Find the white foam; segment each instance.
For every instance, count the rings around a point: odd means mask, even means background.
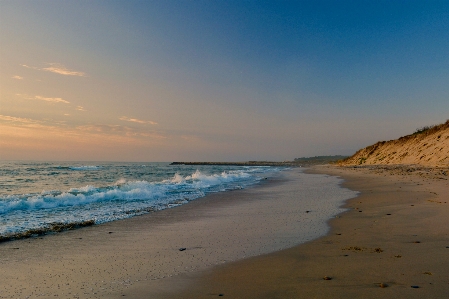
[[[197,170],[193,173],[184,177],[177,172],[172,178],[156,182],[150,182],[143,180],[128,181],[124,179],[120,179],[113,184],[105,187],[88,185],[63,191],[55,190],[32,194],[10,195],[0,198],[0,214],[9,219],[0,225],[0,232],[21,230],[24,226],[29,229],[44,225],[50,222],[82,221],[94,219],[98,222],[105,222],[129,217],[141,213],[149,208],[158,210],[181,204],[193,199],[204,196],[207,192],[216,192],[234,189],[240,189],[245,186],[257,182],[260,178],[250,173],[259,173],[252,168],[232,171],[225,171],[219,174],[205,174]]]
[[[97,170],[101,167],[97,166],[86,165],[84,166],[76,166],[68,167],[72,170]]]

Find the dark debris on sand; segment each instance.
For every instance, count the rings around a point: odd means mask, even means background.
[[[66,223],[54,222],[56,223],[51,223],[46,227],[28,230],[24,232],[17,233],[4,235],[0,235],[0,243],[15,240],[45,235],[47,234],[65,231],[69,230],[73,230],[79,228],[91,226],[95,224],[95,220],[89,220],[85,221]]]

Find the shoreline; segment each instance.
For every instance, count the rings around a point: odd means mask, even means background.
[[[410,173],[407,169],[321,166],[307,169],[307,174],[320,174],[333,179],[337,176],[344,178],[343,187],[362,192],[359,196],[345,201],[343,206],[347,211],[328,221],[327,234],[299,245],[298,238],[304,237],[292,234],[300,228],[292,226],[287,236],[285,228],[303,221],[296,215],[308,215],[309,207],[298,208],[293,201],[286,211],[273,211],[276,206],[269,203],[288,189],[297,197],[297,181],[288,181],[281,175],[248,189],[213,194],[178,207],[136,217],[43,237],[0,243],[0,265],[5,270],[0,275],[0,298],[186,298],[209,298],[221,295],[232,298],[445,298],[449,290],[449,275],[446,268],[449,263],[449,215],[448,180],[438,172]],[[231,229],[242,218],[245,224],[250,218],[248,213],[236,215],[243,208],[260,216],[248,227],[238,225]],[[269,222],[290,217],[288,222],[275,224]],[[246,244],[257,244],[251,253]]]
[[[379,167],[375,169],[326,166],[315,166],[307,172],[339,176],[345,179],[343,186],[362,193],[357,197],[347,200],[344,206],[350,210],[329,221],[331,228],[326,236],[292,248],[219,266],[204,272],[177,278],[187,287],[177,292],[167,293],[157,298],[208,298],[221,295],[231,298],[445,298],[449,292],[449,275],[446,268],[449,263],[449,199],[447,192],[449,185],[448,180],[438,175],[409,174],[406,167],[402,170]]]
[[[140,216],[46,236],[0,243],[0,266],[7,270],[0,273],[0,298],[25,298],[29,296],[36,298],[117,298],[123,296],[141,298],[140,290],[158,293],[173,289],[172,281],[186,273],[199,273],[220,264],[253,256],[259,256],[293,246],[325,233],[328,229],[318,217],[319,207],[325,198],[333,199],[335,192],[339,190],[337,179],[320,175],[314,176],[303,174],[301,169],[297,168],[282,173],[264,181],[260,184],[246,189],[212,194],[177,207]],[[314,204],[302,205],[297,203],[298,181],[303,176],[320,180],[330,195],[320,196]],[[300,234],[305,223],[316,228],[309,234]],[[322,217],[329,218],[328,213],[333,213],[334,206],[323,212]]]
[[[172,162],[168,165],[200,165],[215,166],[213,165],[220,166],[270,166],[291,167],[299,167],[302,165],[301,164],[293,162],[294,161],[277,162],[267,161],[250,161],[246,162]]]

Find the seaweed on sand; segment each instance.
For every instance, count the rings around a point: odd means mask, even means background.
[[[0,243],[15,240],[45,235],[47,234],[60,232],[94,225],[96,220],[85,220],[87,221],[73,222],[68,223],[56,222],[48,224],[48,226],[40,228],[32,229],[22,232],[3,235],[0,235]]]

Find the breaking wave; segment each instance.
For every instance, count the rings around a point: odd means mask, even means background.
[[[73,188],[63,191],[59,190],[43,191],[39,193],[0,196],[0,216],[6,220],[0,226],[0,234],[14,232],[37,227],[42,227],[55,222],[62,223],[78,221],[84,221],[93,219],[96,224],[130,217],[151,211],[163,209],[182,204],[194,199],[205,196],[207,193],[238,189],[243,188],[260,180],[260,176],[254,176],[252,172],[261,173],[252,169],[224,171],[218,174],[205,174],[197,170],[189,175],[183,176],[176,172],[171,178],[155,182],[151,182],[143,180],[133,180],[119,179],[114,183],[105,187],[89,185],[77,188]],[[92,166],[76,167],[82,169],[93,169]]]

